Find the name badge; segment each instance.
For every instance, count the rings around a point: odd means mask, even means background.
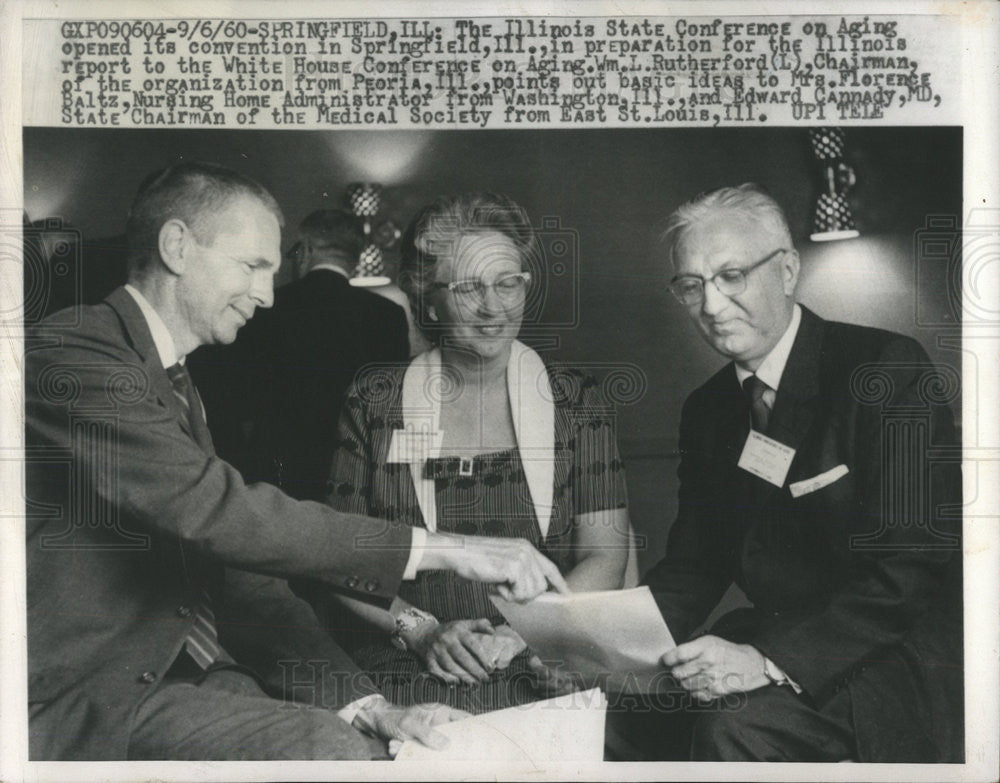
[[[751,430],[738,462],[739,467],[778,487],[782,487],[795,454],[796,450],[753,430]]]
[[[393,430],[387,459],[388,463],[418,464],[423,462],[439,453],[443,437],[443,431],[420,430],[409,428]]]

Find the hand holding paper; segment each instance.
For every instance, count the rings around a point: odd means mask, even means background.
[[[545,594],[527,604],[520,605],[493,598],[498,609],[543,662],[580,675],[588,682],[596,678],[607,679],[610,687],[645,691],[653,677],[662,676],[661,656],[676,646],[647,586],[631,590],[594,592],[565,595]]]
[[[750,645],[734,643],[713,635],[705,635],[677,647],[663,655],[663,664],[684,688],[700,701],[706,702],[731,693],[750,691],[768,685],[770,681],[765,672],[765,658],[759,651]]]
[[[452,722],[468,718],[469,713],[441,704],[420,704],[406,707],[389,703],[384,698],[378,698],[361,708],[354,720],[354,726],[371,735],[383,738],[389,742],[390,755],[399,747],[399,741],[416,741],[430,748],[440,750],[447,747],[449,743],[447,736],[436,728]]]

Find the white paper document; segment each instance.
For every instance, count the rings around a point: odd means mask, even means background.
[[[651,679],[663,676],[664,669],[659,661],[663,654],[676,646],[648,587],[564,595],[546,593],[526,604],[508,602],[496,596],[492,598],[498,609],[540,658],[547,663],[557,662],[560,669],[581,674],[586,682],[600,682],[610,689],[634,691],[651,689]]]
[[[396,761],[461,762],[465,761],[498,762],[529,770],[545,765],[564,762],[599,762],[603,759],[605,726],[606,698],[599,690],[593,689],[484,714],[436,727],[451,740],[449,746],[442,751],[435,751],[415,741],[404,742],[396,757]]]

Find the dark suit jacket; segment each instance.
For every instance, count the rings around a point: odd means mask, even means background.
[[[344,675],[355,671],[306,605],[291,594],[281,577],[299,575],[356,595],[388,601],[396,592],[409,551],[410,531],[398,525],[372,526],[369,520],[292,500],[268,484],[245,485],[238,472],[195,441],[137,304],[123,288],[99,305],[82,308],[79,326],[61,333],[45,322],[26,339],[27,555],[27,599],[31,757],[35,759],[125,759],[132,715],[180,651],[194,617],[187,610],[205,589],[214,597],[221,641],[238,660],[254,667],[275,691],[293,684],[296,696],[337,709],[372,689],[366,681]],[[305,667],[284,673],[275,663],[286,659],[330,662],[317,678]],[[224,576],[222,564],[245,569]],[[313,689],[300,687],[313,676]]]
[[[343,396],[358,370],[367,365],[403,363],[409,359],[408,328],[403,308],[376,294],[351,286],[346,278],[331,270],[316,270],[276,291],[272,309],[259,312],[232,346],[196,355],[196,376],[204,393],[209,422],[224,457],[231,458],[247,477],[276,484],[293,497],[322,501],[328,496],[328,481]],[[255,395],[232,396],[234,388],[257,390]],[[246,378],[245,383],[233,385],[233,375]]]
[[[923,349],[912,339],[880,330],[824,321],[803,307],[802,322],[782,378],[766,435],[797,449],[784,485],[780,489],[736,467],[749,427],[749,410],[731,363],[686,399],[680,427],[679,508],[664,558],[646,576],[674,637],[683,642],[706,618],[731,583],[739,584],[755,607],[724,616],[711,632],[736,642],[753,644],[805,689],[805,697],[820,706],[843,687],[850,692],[859,759],[877,761],[962,760],[962,647],[960,475],[949,400],[959,391],[940,382]],[[788,484],[817,476],[842,464],[850,472],[819,490],[794,498]]]

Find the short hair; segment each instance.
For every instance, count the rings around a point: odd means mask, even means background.
[[[282,211],[272,195],[261,185],[252,179],[229,169],[214,164],[202,162],[184,162],[170,167],[147,177],[139,188],[129,212],[126,228],[129,274],[145,274],[152,268],[157,255],[160,228],[169,220],[179,219],[189,226],[199,244],[208,245],[214,242],[219,226],[216,218],[238,197],[245,196],[256,199],[275,216],[280,227],[285,224]]]
[[[668,217],[660,237],[660,243],[666,246],[669,260],[676,267],[676,252],[689,230],[710,216],[727,211],[755,220],[791,248],[793,244],[786,216],[783,209],[764,187],[755,183],[745,183],[740,185],[724,187],[702,193],[680,206]]]
[[[426,338],[436,344],[440,336],[440,326],[427,316],[427,296],[435,282],[436,266],[441,259],[450,255],[460,239],[471,234],[490,231],[499,233],[511,240],[520,255],[522,270],[537,265],[538,251],[537,240],[526,211],[507,196],[484,192],[476,192],[459,195],[443,196],[423,208],[409,225],[402,239],[399,285],[408,297],[419,328]]]
[[[337,209],[325,209],[312,212],[301,222],[299,228],[300,238],[308,238],[322,242],[328,248],[340,251],[349,256],[352,262],[357,263],[366,242],[363,224],[360,218],[348,211]]]

